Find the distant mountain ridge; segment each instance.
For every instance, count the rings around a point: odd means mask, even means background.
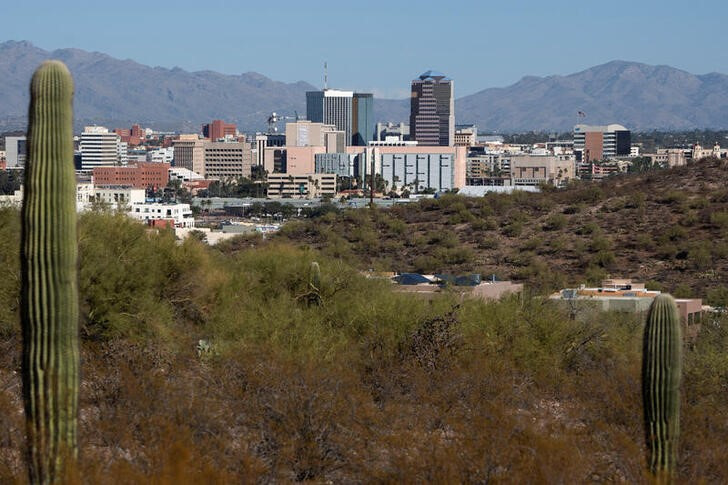
[[[101,53],[75,49],[43,50],[26,41],[0,42],[0,130],[23,128],[28,102],[28,85],[32,72],[43,59],[58,58],[68,65],[76,81],[75,116],[77,127],[90,123],[104,124],[111,127],[126,126],[134,122],[160,129],[198,131],[202,123],[218,118],[235,123],[244,131],[264,130],[267,116],[273,111],[289,114],[305,112],[305,91],[317,88],[305,82],[282,83],[255,72],[230,75],[207,71],[190,72],[179,68],[149,67],[130,60],[120,60]],[[476,123],[481,132],[568,131],[575,125],[577,110],[587,113],[584,122],[591,124],[620,123],[634,130],[713,128],[728,128],[728,75],[716,73],[696,75],[667,66],[656,66],[624,61],[613,61],[571,75],[541,77],[527,76],[509,87],[487,89],[456,100],[456,123]],[[409,117],[409,100],[375,99],[375,119],[382,121],[407,121]]]

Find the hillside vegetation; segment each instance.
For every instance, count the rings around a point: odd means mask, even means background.
[[[577,183],[564,190],[548,190],[538,194],[518,192],[511,195],[491,194],[482,198],[469,198],[450,195],[386,209],[333,211],[320,218],[286,224],[277,239],[313,247],[334,258],[341,258],[364,270],[475,273],[522,281],[537,293],[583,283],[597,283],[606,276],[629,277],[650,283],[651,288],[671,291],[678,296],[707,298],[713,304],[726,305],[728,299],[728,160],[706,159],[685,167],[618,176],[599,183]]]
[[[628,195],[627,182],[614,181],[597,189],[588,186],[531,199],[519,196],[472,201],[454,198],[388,211],[330,213],[317,222],[291,226],[285,234],[306,234],[322,251],[295,244],[240,238],[213,249],[192,238],[180,244],[169,231],[153,232],[122,216],[92,212],[81,217],[79,229],[82,361],[79,477],[86,483],[225,483],[312,481],[317,482],[526,482],[646,481],[640,390],[641,319],[622,314],[579,314],[575,320],[559,307],[539,299],[509,299],[496,303],[460,299],[446,293],[429,302],[392,291],[388,282],[364,277],[343,259],[386,267],[399,260],[449,258],[450,268],[469,269],[482,254],[517,255],[516,236],[504,233],[524,213],[521,230],[526,239],[542,237],[549,248],[553,236],[587,241],[596,235],[570,235],[567,229],[614,217],[617,212],[602,210],[603,204]],[[728,331],[724,320],[704,324],[700,337],[686,347],[679,477],[685,483],[727,481],[728,389]],[[20,332],[17,313],[19,216],[16,210],[1,209],[0,218],[0,386],[0,483],[23,482],[23,422],[20,382]],[[693,195],[669,204],[647,190],[641,207],[620,210],[647,228],[652,206],[672,215],[679,203],[698,214],[697,228],[705,234],[718,233],[690,206]],[[309,303],[309,265],[314,259],[321,264],[321,306]],[[534,281],[550,282],[553,275],[569,278],[568,265],[544,269]],[[478,234],[490,234],[498,248],[477,248]],[[545,231],[550,218],[562,214],[566,219],[564,226]],[[521,268],[537,268],[545,256],[531,248],[531,263]],[[613,225],[592,232],[613,242]],[[666,182],[663,173],[643,184],[654,188]],[[415,257],[409,241],[422,240],[423,251]],[[579,205],[583,221],[561,209]],[[384,239],[368,235],[376,227],[384,232]],[[617,264],[625,257],[610,246]],[[588,249],[589,266],[597,252]]]

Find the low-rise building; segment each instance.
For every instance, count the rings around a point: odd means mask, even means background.
[[[485,300],[498,300],[508,295],[519,294],[523,293],[523,284],[497,280],[482,281],[479,274],[457,277],[445,274],[425,275],[414,273],[404,273],[391,276],[392,282],[396,284],[394,291],[414,294],[429,298],[446,291],[452,291],[463,297],[479,298]]]
[[[117,209],[122,210],[135,204],[144,203],[146,198],[146,193],[145,189],[128,186],[103,186],[95,185],[93,191],[93,197],[89,199],[91,204],[101,204],[109,207],[113,209]]]
[[[303,198],[307,199],[325,197],[334,197],[336,194],[336,184],[337,178],[336,174],[310,173],[301,175],[285,174],[269,174],[267,179],[268,183],[268,198]]]
[[[619,311],[635,313],[647,312],[652,302],[661,292],[653,290],[647,290],[644,284],[634,282],[630,279],[608,279],[602,281],[601,286],[592,288],[583,286],[575,289],[565,289],[551,295],[550,299],[569,303],[575,306],[588,307],[603,311]],[[687,325],[698,324],[702,319],[702,299],[683,299],[675,298],[680,317]]]
[[[558,186],[564,185],[570,180],[576,177],[575,158],[573,155],[561,155],[557,156],[553,155],[547,156],[525,154],[523,155],[514,155],[510,157],[510,175],[513,180],[513,185],[538,185],[543,183],[547,183]]]
[[[131,205],[130,209],[127,213],[131,217],[138,220],[149,223],[160,220],[169,220],[173,221],[174,227],[185,228],[194,227],[195,223],[190,206],[189,204],[181,203],[172,204],[164,203],[145,203],[136,203]]]
[[[247,142],[204,142],[204,177],[210,179],[223,179],[243,177],[250,178],[252,173],[253,155],[253,151],[252,144]]]
[[[97,185],[120,186],[130,186],[136,188],[147,188],[151,187],[162,188],[168,184],[170,163],[139,162],[125,166],[109,166],[93,167],[93,173],[94,183]]]
[[[471,124],[469,125],[456,125],[455,129],[454,138],[454,145],[457,146],[473,147],[477,142],[477,126]]]

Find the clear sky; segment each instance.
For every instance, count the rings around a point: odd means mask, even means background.
[[[287,0],[254,2],[217,0],[135,2],[32,0],[0,0],[0,40],[27,40],[47,50],[72,46],[154,66],[179,67],[188,70],[212,70],[231,74],[254,71],[284,82],[303,80],[321,87],[324,60],[328,62],[330,87],[371,91],[382,97],[407,97],[410,81],[425,70],[436,69],[454,78],[457,97],[488,88],[508,85],[527,75],[569,74],[615,59],[674,66],[698,74],[728,71],[728,1],[618,0],[508,0],[499,2],[468,0],[356,0]]]

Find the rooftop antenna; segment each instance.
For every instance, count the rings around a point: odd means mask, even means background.
[[[327,67],[327,63],[325,60],[324,65],[324,90],[327,90],[328,88],[328,76]]]

